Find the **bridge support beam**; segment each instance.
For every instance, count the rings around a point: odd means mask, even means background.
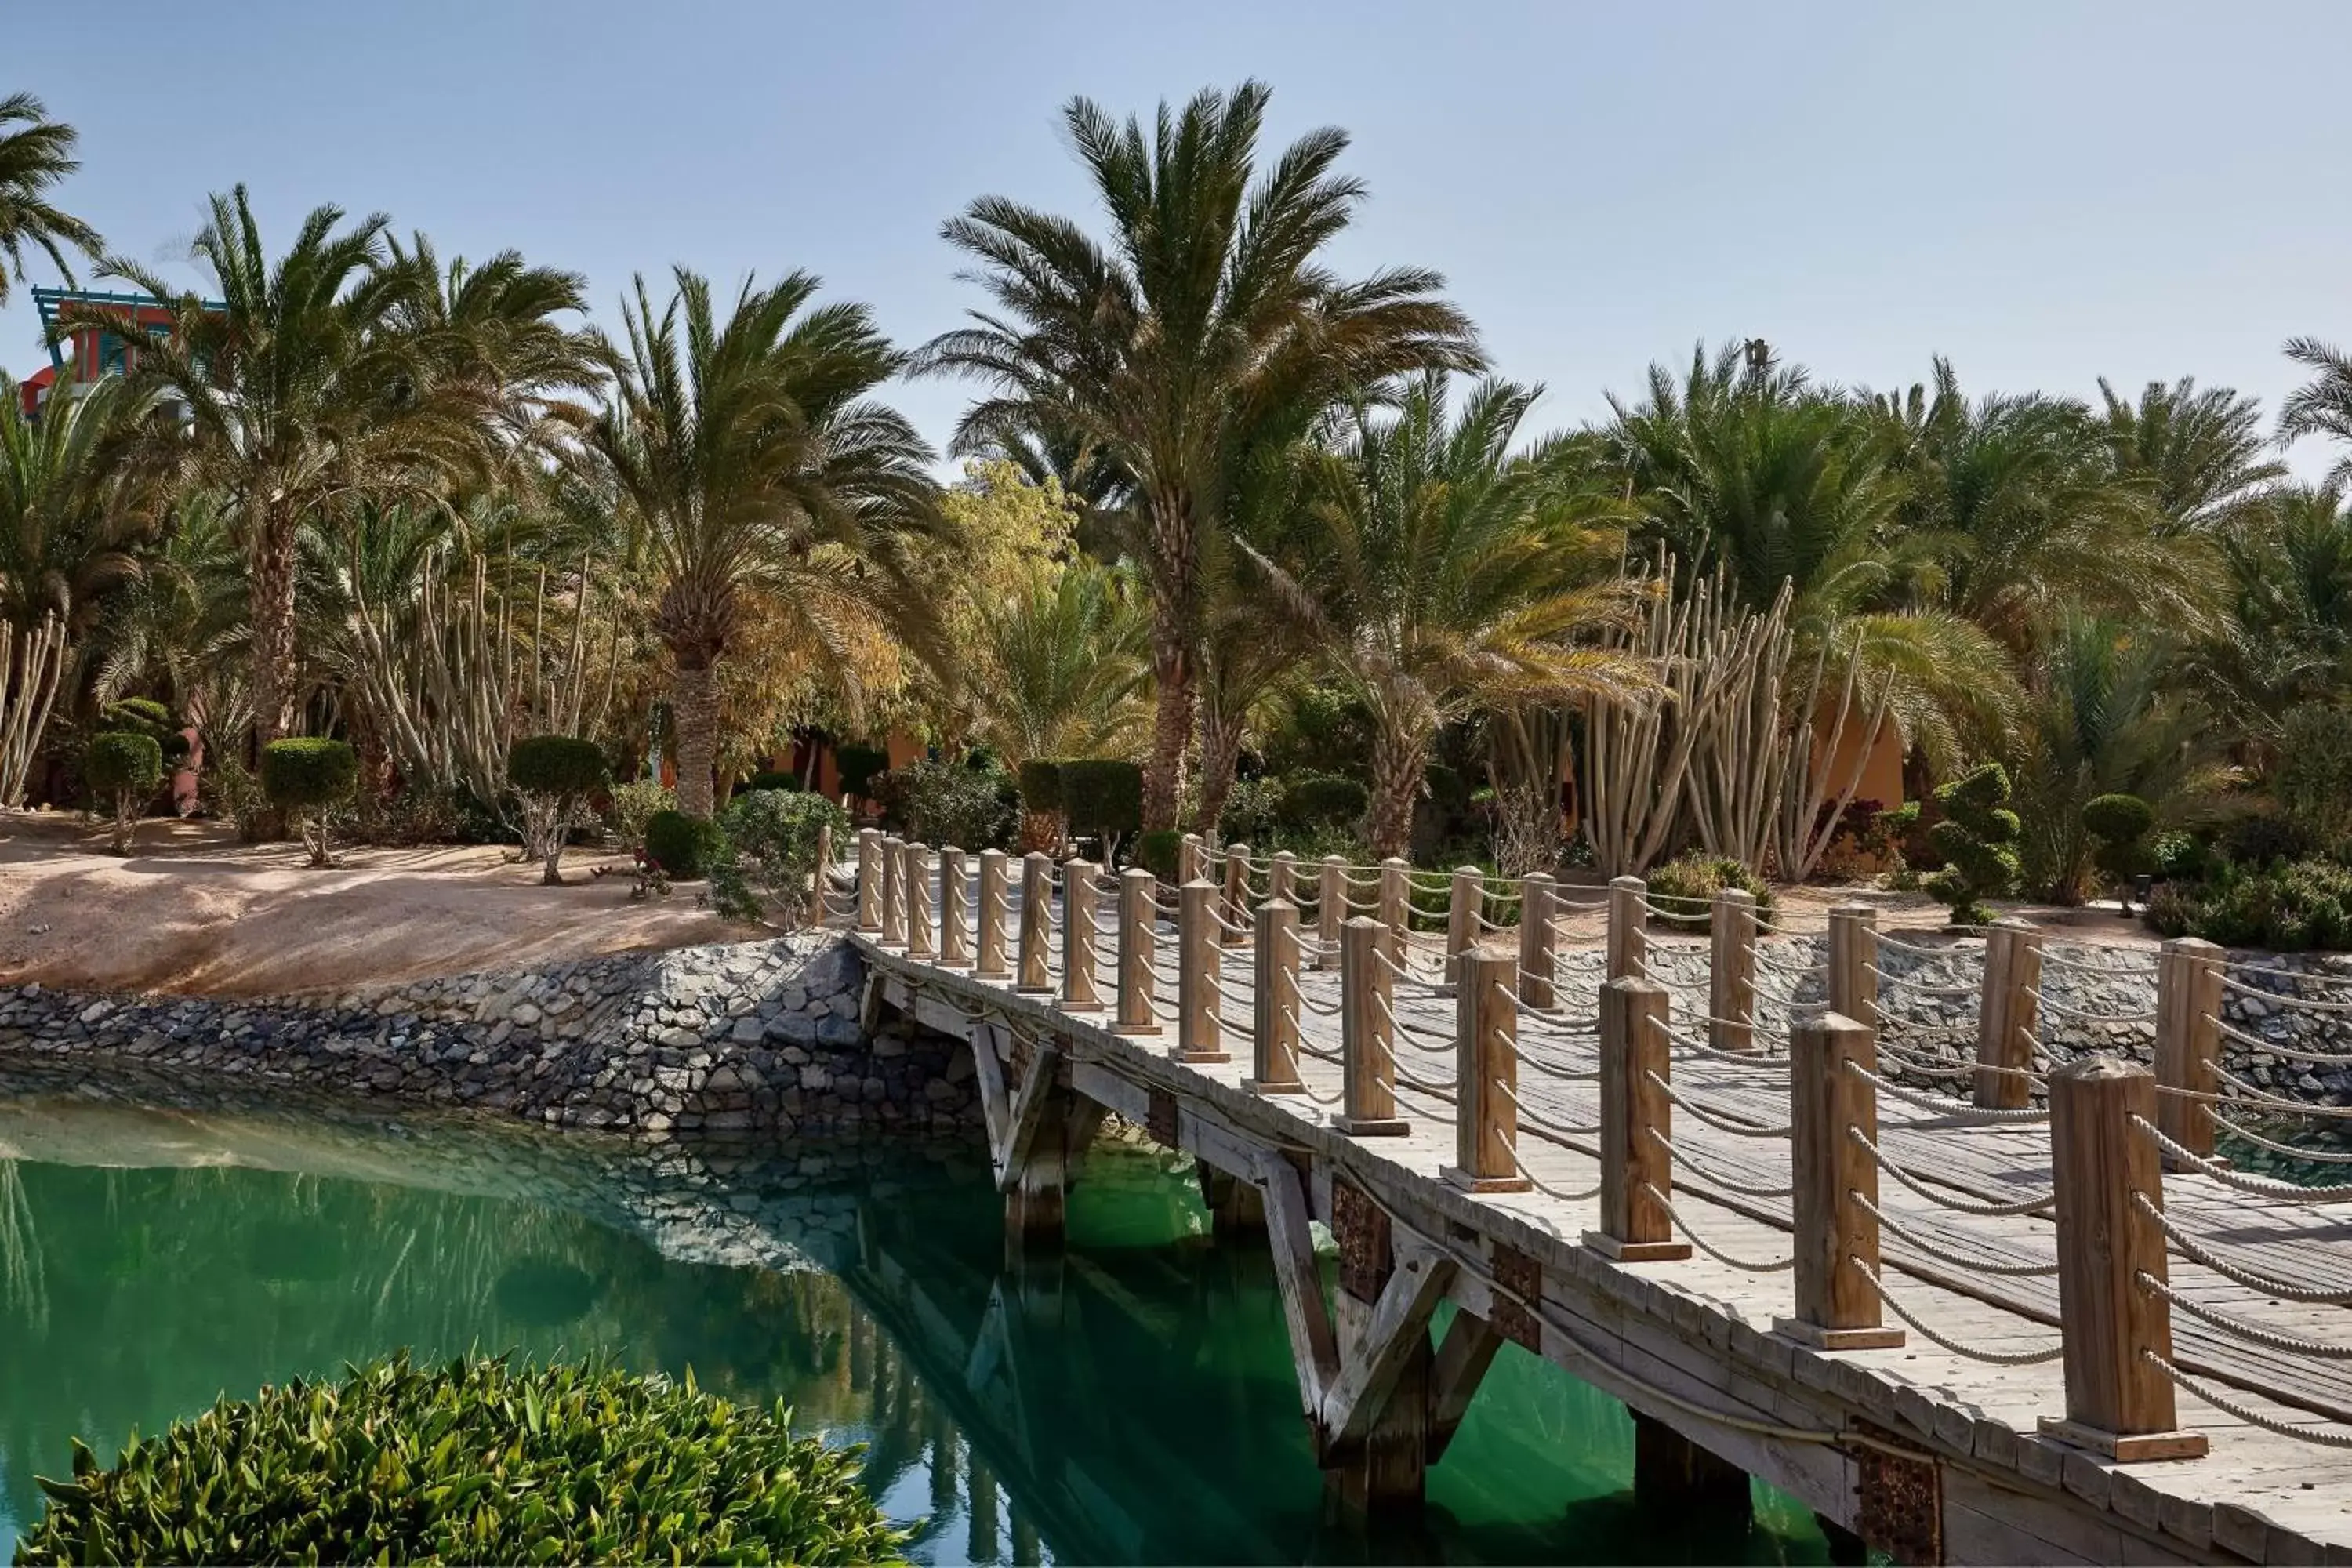
[[[1023,1053],[1011,1049],[1011,1033],[997,1024],[974,1023],[970,1038],[995,1180],[1004,1198],[1007,1240],[1018,1244],[1059,1241],[1063,1231],[1066,1190],[1076,1164],[1090,1145],[1104,1118],[1104,1109],[1070,1089],[1060,1047],[1045,1039],[1028,1041]]]
[[[1747,1523],[1752,1517],[1752,1489],[1747,1473],[1687,1438],[1663,1422],[1635,1412],[1633,1417],[1634,1432],[1634,1492],[1637,1505],[1646,1510],[1689,1521],[1704,1519],[1711,1530]]]

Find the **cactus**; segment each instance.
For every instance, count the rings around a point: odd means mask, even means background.
[[[12,808],[21,805],[33,761],[38,753],[62,672],[71,658],[63,622],[54,615],[47,615],[32,630],[0,629],[0,807]]]

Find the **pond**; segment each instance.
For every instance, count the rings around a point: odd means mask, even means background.
[[[805,1429],[868,1447],[866,1479],[889,1514],[919,1531],[910,1554],[922,1563],[1825,1561],[1825,1545],[1803,1509],[1759,1486],[1756,1526],[1738,1532],[1639,1514],[1631,1501],[1631,1425],[1621,1405],[1507,1345],[1431,1486],[1425,1521],[1370,1532],[1325,1516],[1264,1246],[1214,1241],[1184,1164],[1153,1149],[1114,1143],[1097,1152],[1070,1199],[1067,1247],[1008,1267],[984,1155],[970,1147],[883,1142],[773,1150],[702,1144],[660,1151],[509,1128],[352,1115],[48,1092],[0,1080],[0,1562],[41,1506],[35,1474],[64,1474],[76,1434],[110,1459],[121,1442],[232,1395],[405,1346],[430,1356],[479,1348],[538,1357],[602,1353],[635,1369],[684,1373],[726,1395],[789,1404]]]

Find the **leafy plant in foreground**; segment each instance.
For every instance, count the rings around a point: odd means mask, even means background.
[[[645,823],[643,849],[646,857],[654,861],[669,879],[689,881],[701,879],[723,850],[724,837],[718,824],[672,808],[655,812]]]
[[[842,807],[821,795],[803,792],[759,791],[736,798],[717,825],[721,841],[707,864],[712,908],[730,918],[758,921],[766,912],[766,898],[776,898],[787,923],[796,923],[804,910],[807,881],[816,873],[820,828],[832,827],[836,843],[849,831],[849,816]]]
[[[38,1479],[49,1507],[16,1548],[22,1565],[97,1562],[715,1562],[826,1564],[898,1561],[901,1540],[856,1481],[857,1454],[791,1436],[789,1411],[742,1406],[699,1392],[692,1379],[641,1378],[602,1365],[510,1366],[504,1358],[473,1358],[420,1369],[404,1353],[355,1368],[340,1383],[291,1382],[248,1401],[222,1400],[203,1415],[127,1447],[110,1469],[76,1441],[71,1480]]]
[[[1705,932],[1711,930],[1712,899],[1717,892],[1727,888],[1743,889],[1755,897],[1757,915],[1769,921],[1776,910],[1772,889],[1767,881],[1733,858],[1691,853],[1651,870],[1647,883],[1651,898],[1675,911],[1675,915],[1656,917],[1661,925],[1678,931]]]

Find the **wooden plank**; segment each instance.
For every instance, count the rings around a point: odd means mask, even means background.
[[[1340,1447],[1363,1441],[1380,1417],[1399,1375],[1416,1349],[1426,1349],[1429,1321],[1455,1271],[1451,1259],[1426,1254],[1402,1258],[1381,1290],[1363,1334],[1323,1397],[1322,1420],[1328,1445]]]
[[[1317,1263],[1306,1203],[1297,1169],[1279,1154],[1270,1151],[1264,1154],[1255,1177],[1265,1199],[1266,1232],[1304,1412],[1311,1420],[1321,1417],[1325,1391],[1339,1374],[1336,1342]]]

